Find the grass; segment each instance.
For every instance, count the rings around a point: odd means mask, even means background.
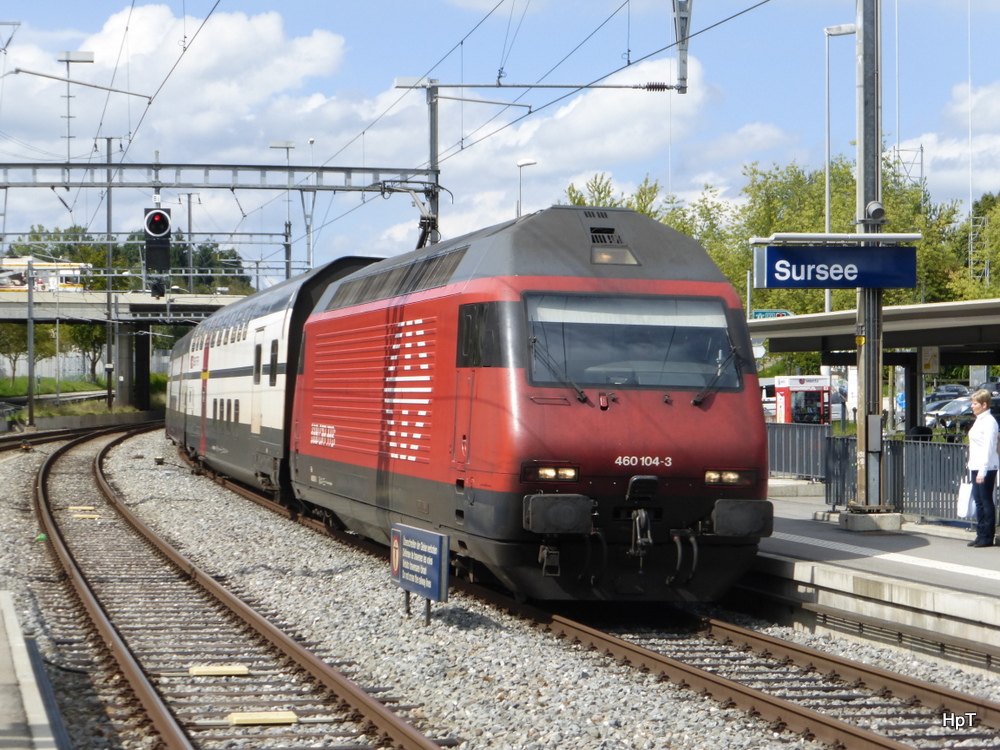
[[[106,400],[91,400],[57,405],[41,402],[36,403],[34,413],[36,417],[67,416],[108,413]],[[150,379],[150,408],[154,410],[163,409],[165,405],[167,375],[163,374],[151,374]],[[98,382],[60,380],[58,393],[67,394],[91,391],[106,390],[106,381],[98,378]],[[7,397],[27,397],[28,381],[26,377],[15,378],[13,385],[8,378],[0,382],[0,401]],[[35,386],[35,395],[52,395],[57,392],[55,378],[41,378]],[[110,413],[126,413],[137,412],[136,408],[129,406],[114,406]],[[24,418],[25,414],[23,409],[16,418]]]
[[[5,378],[0,381],[0,399],[8,397],[26,397],[28,390],[28,377],[17,377],[12,383],[10,379]],[[106,389],[105,381],[100,379],[96,382],[68,380],[62,379],[59,384],[59,393],[66,393],[81,392]],[[41,378],[36,384],[35,395],[53,394],[57,392],[55,378]]]

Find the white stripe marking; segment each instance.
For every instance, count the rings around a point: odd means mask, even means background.
[[[1000,581],[1000,572],[982,569],[964,565],[921,558],[906,554],[886,552],[880,550],[835,542],[820,540],[802,536],[774,532],[771,537],[778,539],[791,542],[826,548],[845,553],[867,558],[877,558],[884,561],[897,562],[909,565]]]

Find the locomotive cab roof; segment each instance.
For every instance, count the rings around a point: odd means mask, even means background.
[[[657,278],[684,281],[728,282],[698,241],[632,209],[566,206],[554,206],[529,215],[381,261],[331,286],[320,300],[317,311],[336,309],[481,278],[509,276],[568,276],[637,279]]]

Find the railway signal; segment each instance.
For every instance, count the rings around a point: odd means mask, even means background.
[[[144,220],[143,224],[145,239],[145,265],[147,271],[160,272],[170,270],[170,251],[171,217],[170,209],[148,208],[144,210]]]

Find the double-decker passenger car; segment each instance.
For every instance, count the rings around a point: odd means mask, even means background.
[[[196,373],[190,343],[179,342],[174,359],[186,357],[171,380],[204,381],[202,399],[171,400],[171,435],[191,453],[231,474],[279,490],[332,523],[386,543],[393,522],[448,533],[455,570],[495,579],[516,594],[537,599],[672,600],[717,598],[743,572],[772,523],[767,500],[766,438],[750,344],[738,296],[696,241],[633,211],[560,206],[368,266],[345,275],[317,268],[309,287],[317,302],[295,334],[276,338],[279,356],[298,363],[297,375],[283,381],[286,402],[273,442],[261,459],[251,424],[267,407],[249,397],[249,412],[228,420],[212,409],[214,371],[205,364]],[[199,422],[198,443],[175,428],[181,420]],[[253,367],[249,349],[233,369]],[[256,295],[226,311],[235,317]],[[250,442],[228,442],[238,433]]]

